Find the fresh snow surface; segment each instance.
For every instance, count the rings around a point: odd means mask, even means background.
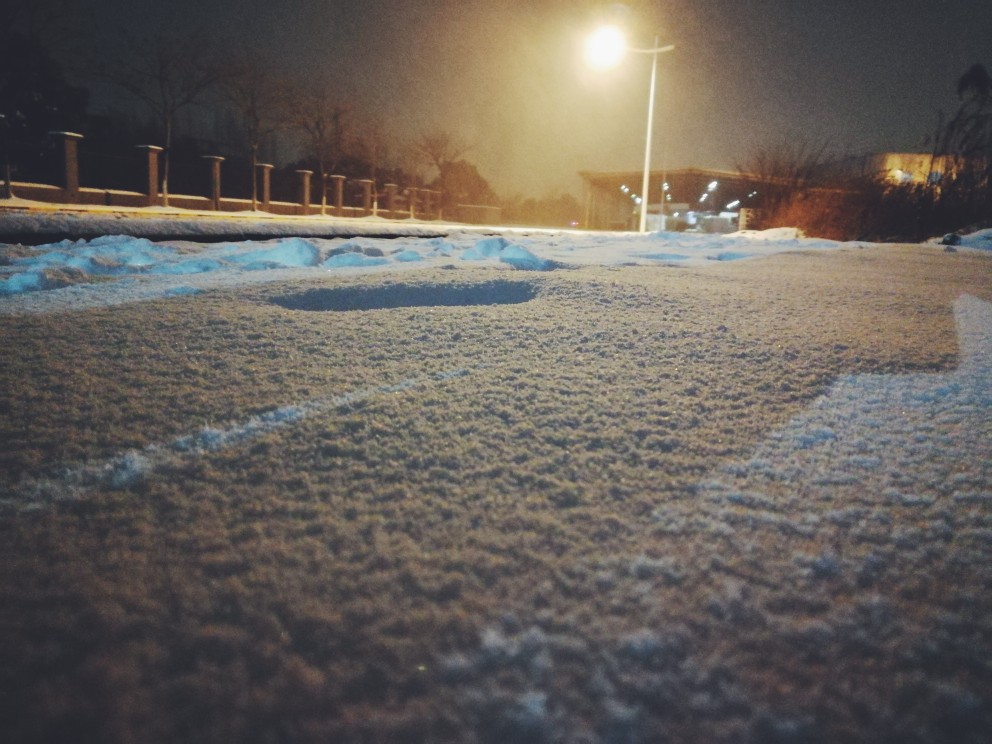
[[[204,453],[238,445],[318,414],[350,407],[375,397],[423,387],[468,375],[470,370],[456,369],[407,379],[398,383],[355,390],[332,397],[306,400],[296,404],[275,408],[241,422],[231,423],[225,426],[206,426],[170,442],[150,444],[141,450],[129,450],[103,462],[65,469],[58,478],[26,479],[19,488],[0,498],[0,510],[37,510],[58,502],[83,498],[89,490],[100,487],[124,488],[136,484],[156,470],[183,457],[195,457]]]
[[[835,249],[844,245],[833,241],[800,238],[794,229],[724,235],[676,233],[639,234],[509,231],[499,236],[459,230],[442,237],[330,238],[279,237],[271,240],[207,244],[173,241],[155,243],[144,238],[116,235],[30,247],[0,245],[0,313],[50,311],[120,304],[154,298],[195,293],[213,287],[239,285],[327,273],[350,274],[444,266],[454,263],[495,264],[526,271],[545,271],[574,266],[662,265],[695,266],[765,256],[779,252]]]
[[[971,234],[961,236],[959,247],[969,248],[983,250],[988,250],[992,251],[992,228],[980,230]]]
[[[788,529],[815,531],[819,525],[802,510],[801,499],[843,503],[846,489],[880,494],[884,499],[903,506],[924,506],[935,502],[935,493],[943,493],[958,502],[988,502],[992,495],[983,485],[990,482],[989,448],[992,443],[992,305],[969,295],[958,298],[954,308],[962,359],[957,370],[944,374],[855,375],[841,378],[808,409],[765,440],[749,460],[727,465],[700,485],[700,491],[713,503],[746,506],[754,518],[775,528],[791,520]],[[857,519],[855,513],[833,512],[827,516],[832,520]],[[788,484],[787,495],[773,493],[776,484]]]
[[[802,237],[793,227],[719,234],[661,232],[644,234],[507,230],[493,236],[465,229],[434,237],[369,237],[347,238],[277,237],[270,240],[215,243],[176,241],[152,242],[144,238],[116,235],[30,247],[0,244],[0,314],[22,312],[52,312],[192,294],[214,287],[254,284],[280,279],[312,277],[323,273],[354,274],[436,267],[464,262],[501,265],[522,271],[544,271],[581,266],[661,265],[697,267],[766,256],[782,252],[826,250],[863,245]],[[992,250],[992,229],[962,236],[958,249]]]

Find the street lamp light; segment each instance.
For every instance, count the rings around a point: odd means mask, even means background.
[[[592,69],[603,70],[619,65],[627,51],[652,55],[652,68],[650,82],[647,121],[645,153],[641,193],[642,197],[639,224],[639,232],[646,233],[646,222],[649,199],[649,183],[652,133],[658,58],[659,54],[674,50],[674,45],[660,46],[656,35],[653,48],[645,49],[632,48],[628,46],[623,32],[615,26],[603,26],[588,37],[585,47],[585,61]],[[663,196],[662,215],[664,215],[664,194]]]

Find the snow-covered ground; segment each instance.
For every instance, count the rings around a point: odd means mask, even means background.
[[[489,262],[531,272],[579,266],[663,265],[694,266],[753,258],[789,251],[833,250],[854,244],[802,237],[795,229],[783,228],[758,232],[746,231],[724,235],[661,232],[648,234],[535,231],[504,229],[498,235],[455,229],[443,236],[425,237],[399,235],[395,237],[315,238],[285,236],[263,241],[196,243],[181,241],[154,242],[129,235],[106,235],[89,240],[63,241],[32,247],[0,245],[0,312],[24,311],[120,304],[138,300],[194,293],[213,286],[250,284],[323,272],[346,274],[438,267],[452,262]],[[963,237],[958,248],[992,250],[992,229]],[[294,227],[283,220],[272,227],[286,233]]]
[[[5,649],[25,708],[21,731],[47,720],[63,698],[89,712],[93,680],[152,700],[192,678],[209,722],[251,729],[253,712],[224,699],[238,684],[213,685],[213,666],[184,672],[182,658],[211,658],[232,679],[259,648],[288,667],[284,689],[264,675],[242,684],[289,721],[304,699],[331,733],[363,720],[372,732],[388,731],[386,698],[413,690],[405,732],[432,725],[417,696],[431,701],[465,741],[979,741],[989,730],[989,593],[982,572],[991,552],[992,322],[986,259],[804,239],[792,231],[714,235],[502,231],[494,234],[455,229],[443,235],[346,238],[280,236],[264,241],[209,244],[113,236],[33,247],[0,246],[0,300],[10,400],[11,483],[0,499],[11,549],[5,598],[17,607]],[[232,315],[196,294],[216,288],[298,279],[296,299],[327,291],[324,276],[374,291],[419,288],[433,307],[317,318],[262,286]],[[458,287],[532,285],[533,303],[433,308],[451,276]],[[941,312],[953,303],[957,353],[940,354]],[[992,230],[964,236],[956,251],[992,251]],[[134,305],[124,314],[71,312],[173,296],[165,306]],[[102,638],[104,656],[72,675],[92,636]],[[169,733],[183,706],[142,714]],[[75,591],[88,614],[59,605]],[[176,632],[171,606],[181,607],[186,623]],[[764,263],[746,259],[802,251]]]
[[[694,266],[759,257],[786,251],[830,250],[849,245],[832,241],[801,238],[793,228],[725,235],[675,233],[629,234],[509,230],[497,236],[457,230],[442,237],[330,238],[281,237],[259,242],[250,241],[210,244],[175,241],[154,243],[146,239],[121,235],[35,246],[0,246],[0,312],[26,312],[120,304],[139,300],[195,293],[211,287],[247,284],[326,273],[347,274],[418,269],[465,262],[499,264],[521,270],[538,271],[575,266],[662,265]]]

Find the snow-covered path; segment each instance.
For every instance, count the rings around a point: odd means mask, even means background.
[[[161,245],[121,238],[37,249],[9,246],[4,274],[22,288],[1,298],[4,486],[0,541],[0,684],[17,710],[12,739],[51,740],[57,727],[106,720],[135,739],[186,740],[192,699],[197,727],[236,741],[259,731],[310,742],[337,740],[844,742],[891,740],[984,744],[992,727],[990,596],[985,568],[992,555],[990,368],[992,332],[988,256],[929,247],[813,246],[795,238],[560,235],[333,241],[285,239],[249,244]]]
[[[143,238],[107,236],[87,241],[68,241],[29,248],[0,245],[0,314],[14,312],[54,312],[64,309],[80,309],[191,294],[215,288],[250,285],[280,280],[371,274],[433,268],[448,265],[492,265],[526,271],[542,271],[581,266],[703,266],[793,251],[816,251],[859,245],[800,238],[794,229],[727,235],[660,233],[646,235],[508,230],[501,236],[454,230],[443,237],[421,238],[416,237],[331,239],[286,237],[263,242],[204,244],[176,242],[155,243]]]
[[[809,516],[808,504],[848,503],[853,493],[861,492],[869,503],[880,497],[897,505],[928,508],[940,501],[992,502],[992,367],[992,304],[964,295],[954,305],[962,359],[957,370],[944,374],[876,375],[851,376],[840,379],[806,411],[760,445],[749,460],[728,464],[702,486],[710,501],[746,506],[754,516],[767,518],[772,525],[794,517],[796,530],[817,530],[818,518]],[[857,521],[856,514],[830,513],[831,519]]]

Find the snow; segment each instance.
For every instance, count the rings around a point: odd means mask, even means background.
[[[992,304],[967,295],[958,298],[954,308],[962,359],[956,371],[944,374],[856,375],[839,378],[824,395],[782,429],[769,435],[747,461],[728,464],[698,486],[708,500],[748,509],[752,524],[802,531],[812,525],[771,511],[803,513],[798,495],[823,503],[842,502],[850,490],[881,494],[887,501],[906,507],[929,507],[935,503],[934,491],[957,499],[960,493],[957,483],[986,482],[989,446],[992,441]],[[725,513],[739,518],[739,510]],[[783,484],[788,484],[787,493],[780,492]],[[843,521],[848,518],[839,513],[835,518]]]
[[[963,247],[984,250],[992,250],[992,228],[978,231],[968,235],[961,236],[959,247]]]
[[[705,266],[718,262],[751,259],[786,251],[828,250],[854,245],[800,237],[795,230],[751,231],[727,235],[662,232],[646,234],[507,230],[492,236],[459,227],[442,236],[332,238],[288,236],[259,241],[250,240],[218,243],[198,243],[175,240],[156,242],[127,235],[104,235],[89,240],[63,241],[33,247],[0,245],[0,312],[35,312],[120,304],[147,299],[188,294],[218,286],[257,283],[285,277],[290,269],[312,275],[324,272],[358,272],[413,269],[446,265],[452,260],[503,265],[520,271],[542,271],[581,266],[656,265]],[[43,292],[44,300],[26,296]]]
[[[976,515],[990,504],[988,454],[992,437],[992,304],[963,295],[954,306],[961,351],[958,369],[941,374],[851,375],[837,380],[809,407],[756,444],[749,458],[718,463],[695,484],[698,517],[733,555],[744,555],[775,535],[815,536],[828,523],[884,546],[879,534],[904,553],[914,551],[920,529],[942,536],[949,529],[943,502],[962,504],[953,539],[987,551],[992,533]],[[120,235],[32,247],[0,246],[0,313],[50,312],[196,294],[210,289],[279,279],[411,271],[463,262],[522,271],[564,270],[581,266],[706,267],[791,251],[843,250],[857,245],[804,238],[793,229],[720,235],[672,233],[628,234],[508,231],[490,236],[462,229],[440,236],[332,238],[289,236],[214,244],[156,241]],[[440,662],[441,677],[458,682],[460,694],[486,701],[499,732],[506,740],[539,741],[553,738],[557,709],[554,669],[575,655],[588,660],[590,684],[602,688],[604,740],[630,740],[665,680],[696,692],[691,704],[701,711],[740,704],[732,685],[698,675],[689,634],[667,626],[636,627],[597,641],[564,624],[556,630],[508,621],[483,628],[475,648],[456,652]],[[128,489],[153,475],[222,449],[238,446],[317,416],[405,390],[442,387],[450,379],[480,374],[485,365],[429,373],[413,371],[398,383],[339,390],[336,395],[303,399],[246,418],[204,426],[190,421],[181,435],[97,461],[25,478],[0,501],[0,510],[35,511],[111,489]],[[780,557],[797,583],[824,585],[853,576],[861,585],[884,579],[891,556],[881,549],[868,555],[840,552],[811,542]],[[659,586],[688,586],[692,578],[689,561],[635,550],[597,567],[596,584],[604,592],[625,582],[635,585],[646,603]],[[796,642],[813,649],[834,643],[856,612],[875,613],[883,624],[888,609],[880,596],[877,605],[839,603],[819,619],[797,619],[787,629]],[[758,599],[748,605],[739,584],[730,582],[710,599],[712,612],[736,618],[734,606],[758,613]],[[770,741],[804,739],[805,722],[781,717],[762,724]],[[494,699],[490,680],[497,675],[520,679],[524,689],[517,695]],[[651,527],[659,531],[683,518],[672,503],[653,508]],[[962,237],[957,249],[992,250],[992,230]],[[884,522],[892,510],[910,510],[913,528]],[[620,690],[607,673],[617,670],[629,688]],[[788,622],[770,614],[758,615],[761,622]],[[950,691],[968,705],[969,691]],[[864,493],[881,495],[877,503],[859,496]]]
[[[208,216],[172,210],[175,214],[161,216],[102,215],[98,212],[33,214],[13,212],[0,215],[0,227],[9,234],[87,234],[106,227],[109,233],[86,240],[64,240],[35,247],[0,244],[0,312],[43,312],[117,304],[193,293],[220,286],[234,286],[287,278],[291,270],[311,275],[323,272],[354,273],[419,269],[446,265],[452,260],[503,265],[520,271],[543,271],[582,266],[659,265],[696,267],[757,258],[788,251],[834,250],[861,244],[806,238],[794,227],[723,234],[659,232],[644,234],[473,227],[374,220],[335,221],[255,215],[249,220],[219,215]],[[992,229],[961,236],[957,249],[992,250]],[[262,240],[232,240],[222,243],[187,242],[181,238],[248,234],[273,236]],[[139,235],[169,234],[176,239],[154,242]]]
[[[245,443],[271,432],[300,422],[307,418],[329,411],[346,409],[373,398],[441,383],[470,374],[469,370],[458,368],[406,379],[397,383],[353,390],[332,397],[311,399],[273,409],[239,422],[232,422],[224,426],[206,426],[168,442],[151,443],[142,449],[123,452],[105,461],[66,469],[57,477],[26,479],[19,490],[22,498],[10,494],[0,499],[0,507],[26,511],[42,509],[53,503],[79,499],[95,488],[123,489],[139,483],[153,472],[182,460]]]
[[[321,264],[324,268],[365,267],[384,265],[390,262],[387,259],[379,257],[371,257],[358,253],[344,253],[329,257]]]

